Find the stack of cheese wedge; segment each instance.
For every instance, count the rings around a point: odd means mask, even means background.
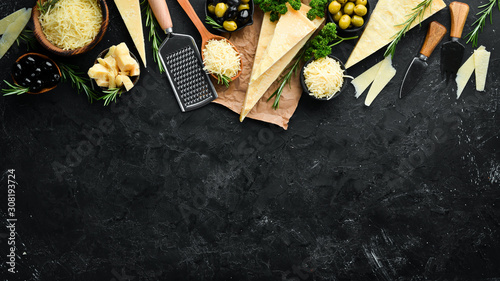
[[[301,9],[297,11],[287,4],[288,12],[280,17],[277,22],[271,22],[269,13],[265,13],[262,25],[256,52],[250,80],[246,94],[244,104],[240,116],[240,122],[244,119],[273,83],[277,80],[282,72],[323,22],[325,18],[317,18],[312,21],[308,19],[306,15],[310,8],[306,5],[302,4]]]
[[[457,87],[457,99],[460,97],[463,91],[473,72],[475,72],[476,84],[476,91],[485,91],[485,86],[489,63],[491,53],[486,50],[484,46],[480,46],[479,48],[474,51],[474,52],[460,68],[457,73],[456,79]]]
[[[2,35],[0,42],[0,59],[5,54],[16,40],[23,30],[28,22],[31,16],[31,8],[27,9],[23,8],[11,14],[0,20],[0,35]]]

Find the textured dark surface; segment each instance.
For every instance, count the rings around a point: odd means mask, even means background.
[[[428,22],[408,33],[397,49],[393,64],[399,72],[369,108],[363,105],[364,95],[356,101],[352,86],[341,96],[328,103],[302,99],[287,131],[253,120],[238,121],[238,116],[221,106],[213,104],[192,112],[181,113],[165,76],[159,74],[147,45],[149,67],[143,71],[138,86],[109,107],[103,107],[101,103],[89,104],[83,94],[78,95],[68,84],[61,84],[55,91],[40,95],[0,97],[0,191],[0,210],[2,225],[0,232],[0,280],[446,280],[500,280],[500,173],[499,136],[500,64],[499,43],[500,13],[496,7],[493,13],[494,25],[487,23],[479,41],[492,53],[485,93],[474,92],[474,76],[458,101],[455,97],[456,84],[443,82],[439,76],[439,49],[430,58],[426,76],[412,93],[399,100],[397,96],[404,71],[421,46]],[[87,69],[101,50],[123,41],[133,46],[113,1],[109,1],[110,25],[106,36],[91,53],[66,60]],[[16,274],[7,273],[7,198],[8,169],[16,169]],[[177,33],[190,33],[200,42],[194,27],[176,2],[168,0]],[[0,79],[10,79],[7,70],[16,58],[25,52],[25,45],[13,47],[0,62]],[[34,1],[1,1],[0,17],[19,8],[33,5]],[[350,71],[355,76],[383,58],[381,50]],[[470,31],[481,1],[467,1],[472,8],[463,34]],[[345,61],[354,43],[346,43],[335,49],[333,54]],[[449,13],[447,9],[432,17],[449,28]],[[203,15],[203,1],[192,1],[199,14]],[[465,58],[472,54],[472,46],[467,44]]]

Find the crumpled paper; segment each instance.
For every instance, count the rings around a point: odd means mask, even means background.
[[[241,76],[230,83],[229,89],[222,85],[218,85],[216,79],[212,78],[213,83],[218,93],[218,98],[213,101],[226,107],[238,114],[234,118],[238,118],[241,111],[250,79],[252,69],[264,13],[256,7],[254,14],[254,23],[237,32],[231,33],[229,39],[236,47],[241,54],[242,72]],[[280,83],[274,82],[261,99],[250,112],[246,118],[250,118],[278,125],[286,130],[288,127],[288,123],[297,107],[303,90],[300,84],[299,71],[297,75],[293,76],[290,82],[283,90],[277,111],[272,108],[274,97],[268,101],[267,100],[278,87]]]

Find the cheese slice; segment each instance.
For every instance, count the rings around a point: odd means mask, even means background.
[[[382,62],[374,81],[366,97],[365,102],[365,106],[370,106],[373,101],[396,74],[396,69],[392,65],[392,61],[391,56],[387,56]]]
[[[403,28],[401,24],[405,22],[409,14],[413,13],[412,9],[422,2],[422,0],[379,0],[375,8],[372,13],[364,31],[346,63],[346,68],[350,67],[382,48],[393,40],[393,36]],[[433,0],[432,5],[425,12],[422,18],[422,21],[447,6],[442,0]],[[410,29],[419,24],[419,20],[415,20]]]
[[[374,80],[376,77],[381,66],[384,62],[384,60],[382,60],[351,81],[351,83],[355,88],[356,93],[354,97],[359,98],[361,95],[369,86]]]
[[[262,75],[254,81],[249,83],[243,107],[240,116],[240,121],[243,121],[252,109],[263,96],[272,84],[278,79],[280,75],[307,42],[317,28],[324,22],[324,18],[315,18],[312,22],[316,28],[313,30],[300,41],[296,45],[274,64]],[[306,17],[307,11],[311,8],[303,4],[301,5],[300,13]]]
[[[474,51],[474,63],[476,83],[476,90],[479,91],[484,91],[485,89],[486,77],[487,75],[490,56],[490,52],[486,51],[486,50],[482,45],[483,49],[478,49]]]
[[[474,55],[473,53],[459,69],[457,72],[456,79],[455,78],[457,85],[457,99],[459,98],[463,91],[472,74],[474,71]]]
[[[254,64],[254,68],[250,82],[254,81],[267,70],[312,31],[316,29],[314,23],[307,18],[301,11],[307,9],[306,7],[302,8],[298,11],[295,10],[287,3],[288,12],[280,17],[277,24],[271,41],[266,49],[262,58],[258,65]]]
[[[143,62],[146,68],[146,62],[145,47],[143,31],[142,27],[142,23],[141,12],[139,4],[139,0],[115,0],[115,3],[131,37]]]
[[[31,16],[31,7],[30,9],[25,10],[23,14],[19,15],[19,16],[15,21],[8,25],[7,29],[5,31],[0,40],[0,58],[2,58],[12,45],[21,33],[25,27],[29,20]]]
[[[267,48],[273,37],[278,21],[274,22],[270,21],[270,13],[265,13],[263,19],[259,37],[258,43],[254,59],[251,77],[254,77],[254,72],[257,72],[256,69],[259,65],[261,61],[265,51]]]
[[[4,33],[8,26],[9,25],[16,20],[19,16],[23,14],[26,10],[25,7],[14,12],[0,20],[0,35],[4,34]]]

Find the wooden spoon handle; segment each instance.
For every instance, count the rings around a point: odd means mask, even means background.
[[[189,1],[190,0],[177,0],[178,2],[196,27],[200,34],[202,38],[202,42],[207,40],[213,36],[206,28],[197,15],[195,11]]]
[[[173,28],[173,24],[171,18],[168,7],[165,0],[148,0],[150,6],[159,24],[164,31]]]
[[[444,26],[436,21],[432,21],[429,25],[428,31],[423,45],[420,52],[423,56],[429,57],[432,53],[436,46],[437,46],[444,36],[446,34],[447,30]]]
[[[455,1],[455,2],[450,3],[449,7],[451,16],[451,25],[450,36],[456,38],[461,38],[463,29],[469,12],[469,5],[465,3]]]

